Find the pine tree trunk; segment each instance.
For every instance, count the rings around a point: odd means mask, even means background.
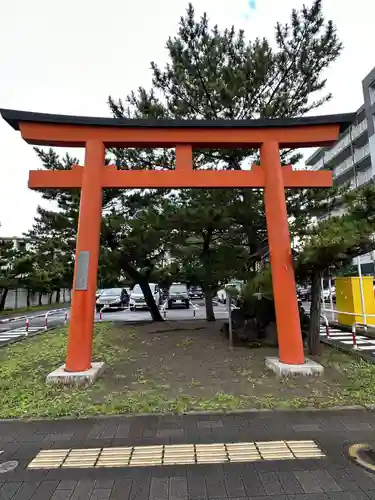
[[[139,284],[142,290],[146,303],[148,307],[153,320],[157,322],[164,321],[162,317],[159,309],[157,304],[156,304],[149,285],[148,281],[140,280]]]
[[[320,331],[321,298],[321,283],[322,271],[316,270],[312,276],[311,293],[310,321],[309,329],[308,342],[308,351],[310,355],[317,356],[321,354]]]
[[[8,290],[9,289],[5,288],[1,290],[0,297],[0,311],[3,311],[5,309],[5,305],[8,292]]]
[[[206,316],[206,320],[209,321],[214,321],[216,320],[213,308],[213,295],[212,291],[210,287],[205,288],[205,300]]]
[[[48,300],[48,304],[51,305],[52,303],[53,296],[53,292],[52,291],[49,295]]]
[[[43,304],[42,302],[43,292],[39,292],[38,295],[38,306],[42,306]]]
[[[59,289],[57,289],[56,294],[56,298],[55,302],[58,304],[60,303],[61,295],[61,290]]]
[[[156,304],[153,296],[147,279],[132,266],[123,261],[122,265],[123,269],[134,282],[139,284],[142,290],[145,300],[150,312],[153,321],[158,322],[164,321],[161,314],[157,304]]]

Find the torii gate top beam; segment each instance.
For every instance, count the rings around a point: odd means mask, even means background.
[[[100,140],[107,147],[174,147],[179,144],[188,144],[193,147],[206,148],[255,148],[266,142],[277,142],[280,148],[296,148],[320,146],[328,146],[337,140],[338,135],[352,123],[355,117],[355,113],[295,118],[243,120],[139,120],[88,117],[48,114],[2,109],[0,112],[4,120],[16,130],[20,131],[24,140],[30,144],[46,146],[84,147],[88,140]]]

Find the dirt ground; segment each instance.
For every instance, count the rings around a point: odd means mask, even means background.
[[[270,348],[249,348],[245,346],[229,349],[228,341],[220,332],[223,321],[212,323],[197,321],[155,323],[115,324],[111,333],[113,346],[117,354],[112,359],[100,385],[102,389],[91,395],[99,402],[103,396],[103,392],[115,394],[117,398],[133,392],[137,393],[150,391],[170,400],[182,397],[189,399],[204,401],[220,398],[238,400],[237,406],[253,407],[292,406],[306,405],[323,406],[341,402],[341,393],[347,382],[345,366],[352,362],[351,358],[326,347],[322,357],[316,360],[325,365],[325,372],[323,377],[280,379],[265,368],[265,356],[277,356],[277,350]]]

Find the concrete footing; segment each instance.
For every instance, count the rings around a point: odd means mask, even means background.
[[[265,361],[266,367],[274,372],[276,375],[281,377],[296,376],[302,375],[303,376],[310,376],[321,375],[324,371],[324,367],[316,362],[306,358],[304,364],[299,365],[285,364],[280,361],[279,358],[273,357],[267,357]]]
[[[71,372],[65,371],[65,365],[60,367],[48,375],[47,374],[46,383],[49,384],[74,385],[89,385],[93,384],[98,377],[102,374],[105,369],[105,362],[94,362],[89,370],[81,372]]]

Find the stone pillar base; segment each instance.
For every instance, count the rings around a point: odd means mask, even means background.
[[[46,383],[49,384],[74,385],[89,385],[93,384],[98,377],[102,374],[105,369],[105,362],[93,362],[90,369],[86,371],[78,372],[71,372],[65,371],[65,365],[60,367],[48,375],[47,374]]]
[[[280,362],[279,358],[273,357],[267,357],[265,361],[266,367],[274,372],[278,376],[282,377],[295,376],[301,375],[305,376],[309,376],[322,375],[324,371],[324,367],[316,362],[306,358],[304,364],[300,364],[296,365],[292,364],[285,364]]]

